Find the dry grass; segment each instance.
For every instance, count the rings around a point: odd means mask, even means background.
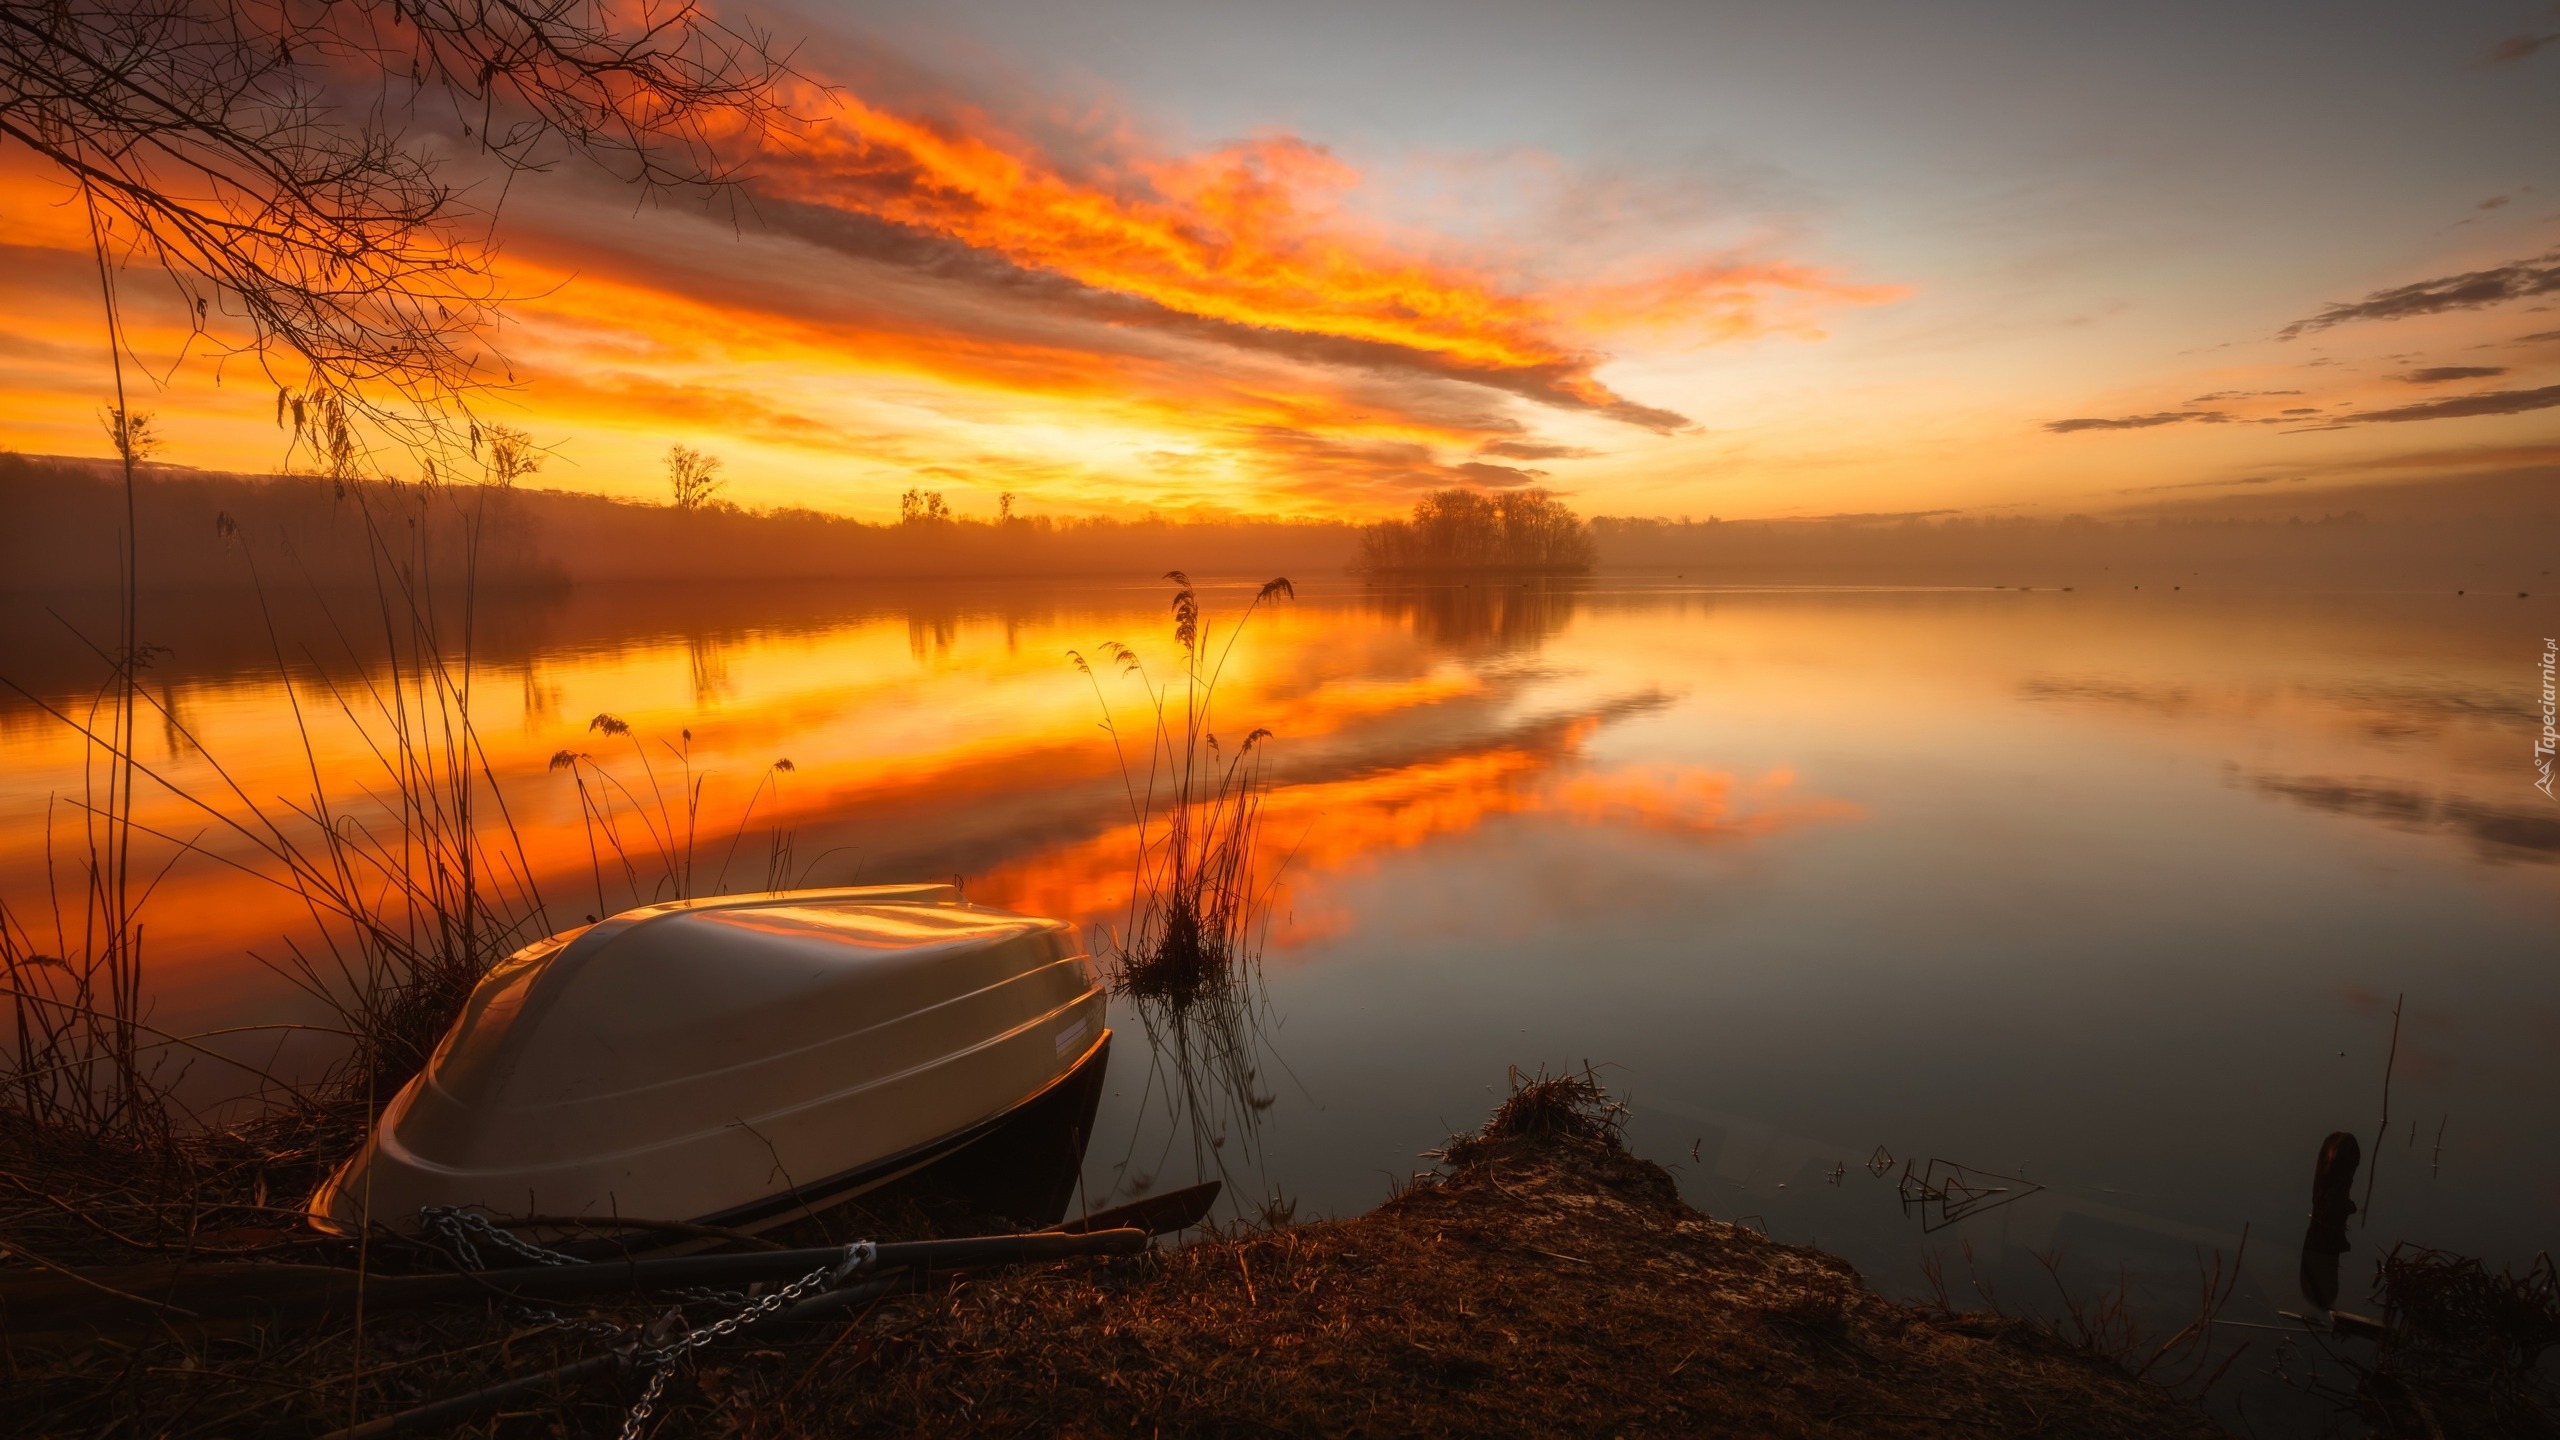
[[[1683,1204],[1669,1175],[1618,1144],[1615,1108],[1587,1075],[1525,1081],[1481,1132],[1452,1141],[1444,1165],[1365,1217],[1291,1227],[1239,1229],[1152,1256],[1015,1272],[890,1300],[851,1320],[757,1335],[706,1353],[671,1383],[655,1434],[796,1437],[863,1435],[1874,1435],[2205,1436],[2215,1433],[2192,1407],[2023,1322],[1902,1307],[1874,1295],[1837,1259],[1713,1220]],[[598,1343],[513,1324],[493,1311],[388,1316],[365,1327],[361,1357],[346,1330],[202,1337],[175,1326],[160,1338],[55,1357],[11,1352],[13,1402],[0,1422],[13,1435],[307,1435],[360,1413],[368,1417],[572,1359]],[[483,1426],[493,1436],[609,1433],[629,1387],[603,1382]],[[884,1234],[930,1221],[911,1209],[856,1218]]]
[[[2560,1342],[2560,1274],[2547,1252],[2522,1271],[2491,1272],[2477,1260],[2402,1243],[2382,1260],[2379,1289],[2385,1304],[2385,1333],[2369,1367],[2362,1367],[2356,1401],[2363,1412],[2385,1436],[2551,1436],[2560,1433],[2560,1383],[2545,1353]]]
[[[803,1381],[784,1363],[772,1375],[799,1386],[790,1412],[758,1423],[783,1434],[1353,1435],[1946,1434],[2158,1437],[2215,1433],[2192,1408],[2016,1321],[1935,1316],[1878,1298],[1839,1260],[1711,1220],[1682,1204],[1667,1173],[1626,1153],[1616,1138],[1617,1111],[1587,1075],[1522,1083],[1484,1130],[1450,1144],[1445,1167],[1361,1219],[1222,1235],[1177,1252],[1069,1273],[1009,1276],[910,1302],[894,1322],[865,1328],[860,1363],[830,1365]],[[740,1369],[716,1377],[702,1393],[725,1413],[761,1413],[769,1382]]]

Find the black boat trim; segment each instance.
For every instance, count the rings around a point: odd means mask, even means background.
[[[1040,1089],[980,1121],[907,1150],[813,1182],[695,1220],[697,1224],[753,1233],[809,1214],[912,1173],[959,1152],[1001,1127],[1010,1118],[1076,1080],[1106,1049],[1114,1033],[1107,1026],[1083,1054]]]

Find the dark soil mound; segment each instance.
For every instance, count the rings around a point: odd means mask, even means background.
[[[1710,1220],[1682,1204],[1671,1176],[1619,1145],[1616,1110],[1580,1076],[1519,1088],[1483,1131],[1450,1144],[1444,1170],[1362,1218],[1214,1238],[1178,1251],[1073,1273],[1016,1274],[918,1302],[906,1322],[866,1347],[863,1364],[823,1366],[797,1394],[790,1428],[816,1433],[1148,1435],[1875,1435],[2204,1436],[2216,1433],[2193,1408],[2013,1321],[1937,1318],[1872,1295],[1838,1259]],[[714,1378],[712,1393],[754,1409],[763,1379]]]

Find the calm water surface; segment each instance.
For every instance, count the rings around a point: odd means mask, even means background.
[[[2540,651],[2560,612],[2544,600],[2003,591],[1728,591],[1667,580],[1483,586],[1382,594],[1324,584],[1256,617],[1230,662],[1221,729],[1273,731],[1267,832],[1286,863],[1265,964],[1273,1107],[1221,1155],[1241,1184],[1292,1196],[1301,1215],[1363,1210],[1425,1162],[1417,1153],[1484,1116],[1509,1067],[1594,1067],[1632,1105],[1631,1143],[1674,1170],[1694,1204],[1844,1253],[1886,1289],[1912,1290],[1923,1253],[1963,1239],[1992,1284],[2026,1287],[2034,1249],[2192,1299],[2194,1255],[2252,1238],[2246,1304],[2287,1307],[2313,1149],[2334,1128],[2375,1136],[2394,999],[2406,995],[2373,1217],[2347,1275],[2397,1237],[2515,1261],[2560,1239],[2560,809],[2531,789]],[[1126,901],[1127,817],[1094,689],[1065,657],[1119,639],[1168,670],[1166,586],[571,597],[487,620],[474,683],[493,763],[555,919],[646,900],[659,872],[595,881],[560,749],[585,750],[634,790],[647,782],[634,748],[588,729],[608,711],[648,742],[663,786],[683,730],[704,786],[695,886],[760,887],[779,825],[805,884],[963,877],[970,898],[1096,922]],[[294,1001],[257,961],[297,927],[288,899],[201,858],[180,863],[153,904],[159,1023],[182,1029],[294,1014]],[[167,727],[152,758],[183,784],[210,786],[209,755],[257,798],[308,795],[284,687],[257,643],[190,610],[156,684],[195,742]],[[40,882],[46,797],[78,789],[78,748],[22,704],[0,716],[0,884],[19,906]],[[1093,1192],[1188,1181],[1191,1161],[1142,1104],[1147,1052],[1125,1020],[1109,1120],[1088,1168]],[[1902,1163],[1956,1162],[2045,1187],[1941,1230],[1895,1203]],[[326,645],[293,662],[324,774],[361,775],[360,741],[328,716]],[[68,696],[78,669],[13,615],[10,664]],[[205,827],[165,802],[151,818],[177,834]],[[1222,621],[1251,591],[1212,587]],[[738,810],[771,777],[741,840]]]

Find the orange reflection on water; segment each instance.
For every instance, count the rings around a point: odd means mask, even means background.
[[[1096,691],[1063,657],[1116,634],[1147,644],[1165,623],[1160,592],[1115,591],[1025,613],[994,607],[827,616],[815,625],[551,643],[479,662],[473,712],[487,771],[474,781],[494,875],[530,875],[553,927],[674,895],[762,887],[771,872],[777,834],[790,844],[785,881],[816,885],[942,877],[1116,823],[1123,811],[1111,745],[1096,729]],[[250,659],[209,674],[168,668],[138,758],[155,775],[242,821],[252,800],[308,847],[318,838],[294,811],[309,808],[313,771],[324,777],[339,824],[390,838],[398,824],[378,752],[389,731],[363,680],[331,684],[302,668],[288,683]],[[1418,650],[1399,624],[1357,613],[1265,616],[1235,657],[1220,702],[1238,729],[1269,722],[1301,742],[1355,752],[1378,723],[1484,697],[1484,677]],[[267,855],[197,805],[146,780],[136,820],[163,839],[150,867],[187,845],[156,891],[145,935],[156,984],[184,1009],[275,986],[258,959],[310,941],[311,916]],[[21,708],[0,717],[0,901],[48,931],[46,810],[51,796],[61,873],[77,840],[83,745],[67,727]],[[1144,723],[1143,693],[1134,681],[1104,677],[1123,727]],[[610,712],[629,734],[598,734],[588,722]],[[331,670],[383,680],[377,666],[346,663]],[[1234,611],[1212,596],[1221,634]],[[574,772],[551,763],[562,751],[579,758]]]
[[[1262,870],[1284,882],[1271,937],[1282,952],[1352,929],[1361,876],[1386,858],[1473,836],[1495,842],[1449,860],[1451,877],[1511,861],[1747,845],[1872,813],[1886,829],[1960,795],[1962,823],[2000,834],[2018,791],[1968,788],[1964,776],[2062,776],[2083,787],[2203,776],[2205,806],[2235,805],[2239,821],[2316,826],[2324,844],[2419,836],[2477,859],[2541,867],[2560,854],[2560,829],[2515,798],[2514,721],[2530,712],[2517,659],[2540,643],[2490,632],[2449,596],[2444,613],[2134,594],[1852,595],[1447,589],[1414,595],[1310,588],[1305,600],[1259,614],[1221,684],[1217,731],[1274,730]],[[1127,907],[1136,833],[1092,684],[1063,658],[1115,636],[1139,644],[1162,679],[1163,591],[1148,587],[920,592],[893,602],[831,592],[796,610],[698,596],[634,614],[645,598],[602,594],[515,616],[519,633],[478,662],[475,712],[490,771],[554,925],[670,896],[663,867],[626,799],[614,801],[633,866],[591,861],[574,781],[548,765],[558,749],[589,752],[631,793],[652,793],[633,741],[589,732],[589,718],[608,710],[630,724],[672,798],[702,780],[690,893],[764,886],[776,831],[788,832],[790,883],[964,880],[972,898],[1085,922],[1118,922]],[[221,795],[213,764],[274,813],[307,799],[314,767],[328,779],[342,823],[384,823],[356,792],[381,774],[328,688],[299,670],[290,691],[253,652],[229,658],[205,635],[153,670],[152,696],[185,726],[146,719],[142,761],[201,795]],[[290,892],[201,856],[180,861],[155,896],[144,943],[168,1010],[272,1012],[278,984],[248,953],[309,941],[310,917]],[[0,710],[0,900],[45,932],[47,802],[60,822],[56,869],[70,879],[82,747],[64,728],[23,708]],[[205,815],[145,786],[143,823],[252,868],[273,868]],[[1136,681],[1103,676],[1123,736],[1141,735],[1150,718]],[[1220,636],[1250,585],[1218,595]],[[81,671],[46,688],[75,711]],[[691,777],[670,763],[690,729]],[[306,763],[295,711],[314,726]]]
[[[1435,758],[1339,780],[1282,785],[1264,801],[1257,873],[1285,884],[1289,901],[1275,905],[1271,941],[1282,954],[1350,930],[1352,912],[1327,898],[1327,880],[1367,869],[1382,856],[1477,830],[1500,817],[1521,817],[1589,827],[1622,827],[1704,844],[1757,840],[1813,822],[1859,818],[1861,809],[1844,801],[1794,795],[1795,775],[1782,768],[1748,780],[1709,766],[1665,763],[1593,767],[1584,748],[1605,722],[1582,717],[1527,741],[1506,741],[1475,752]],[[1119,925],[1128,912],[1139,833],[1132,823],[1010,863],[972,884],[972,898],[1090,924]]]

